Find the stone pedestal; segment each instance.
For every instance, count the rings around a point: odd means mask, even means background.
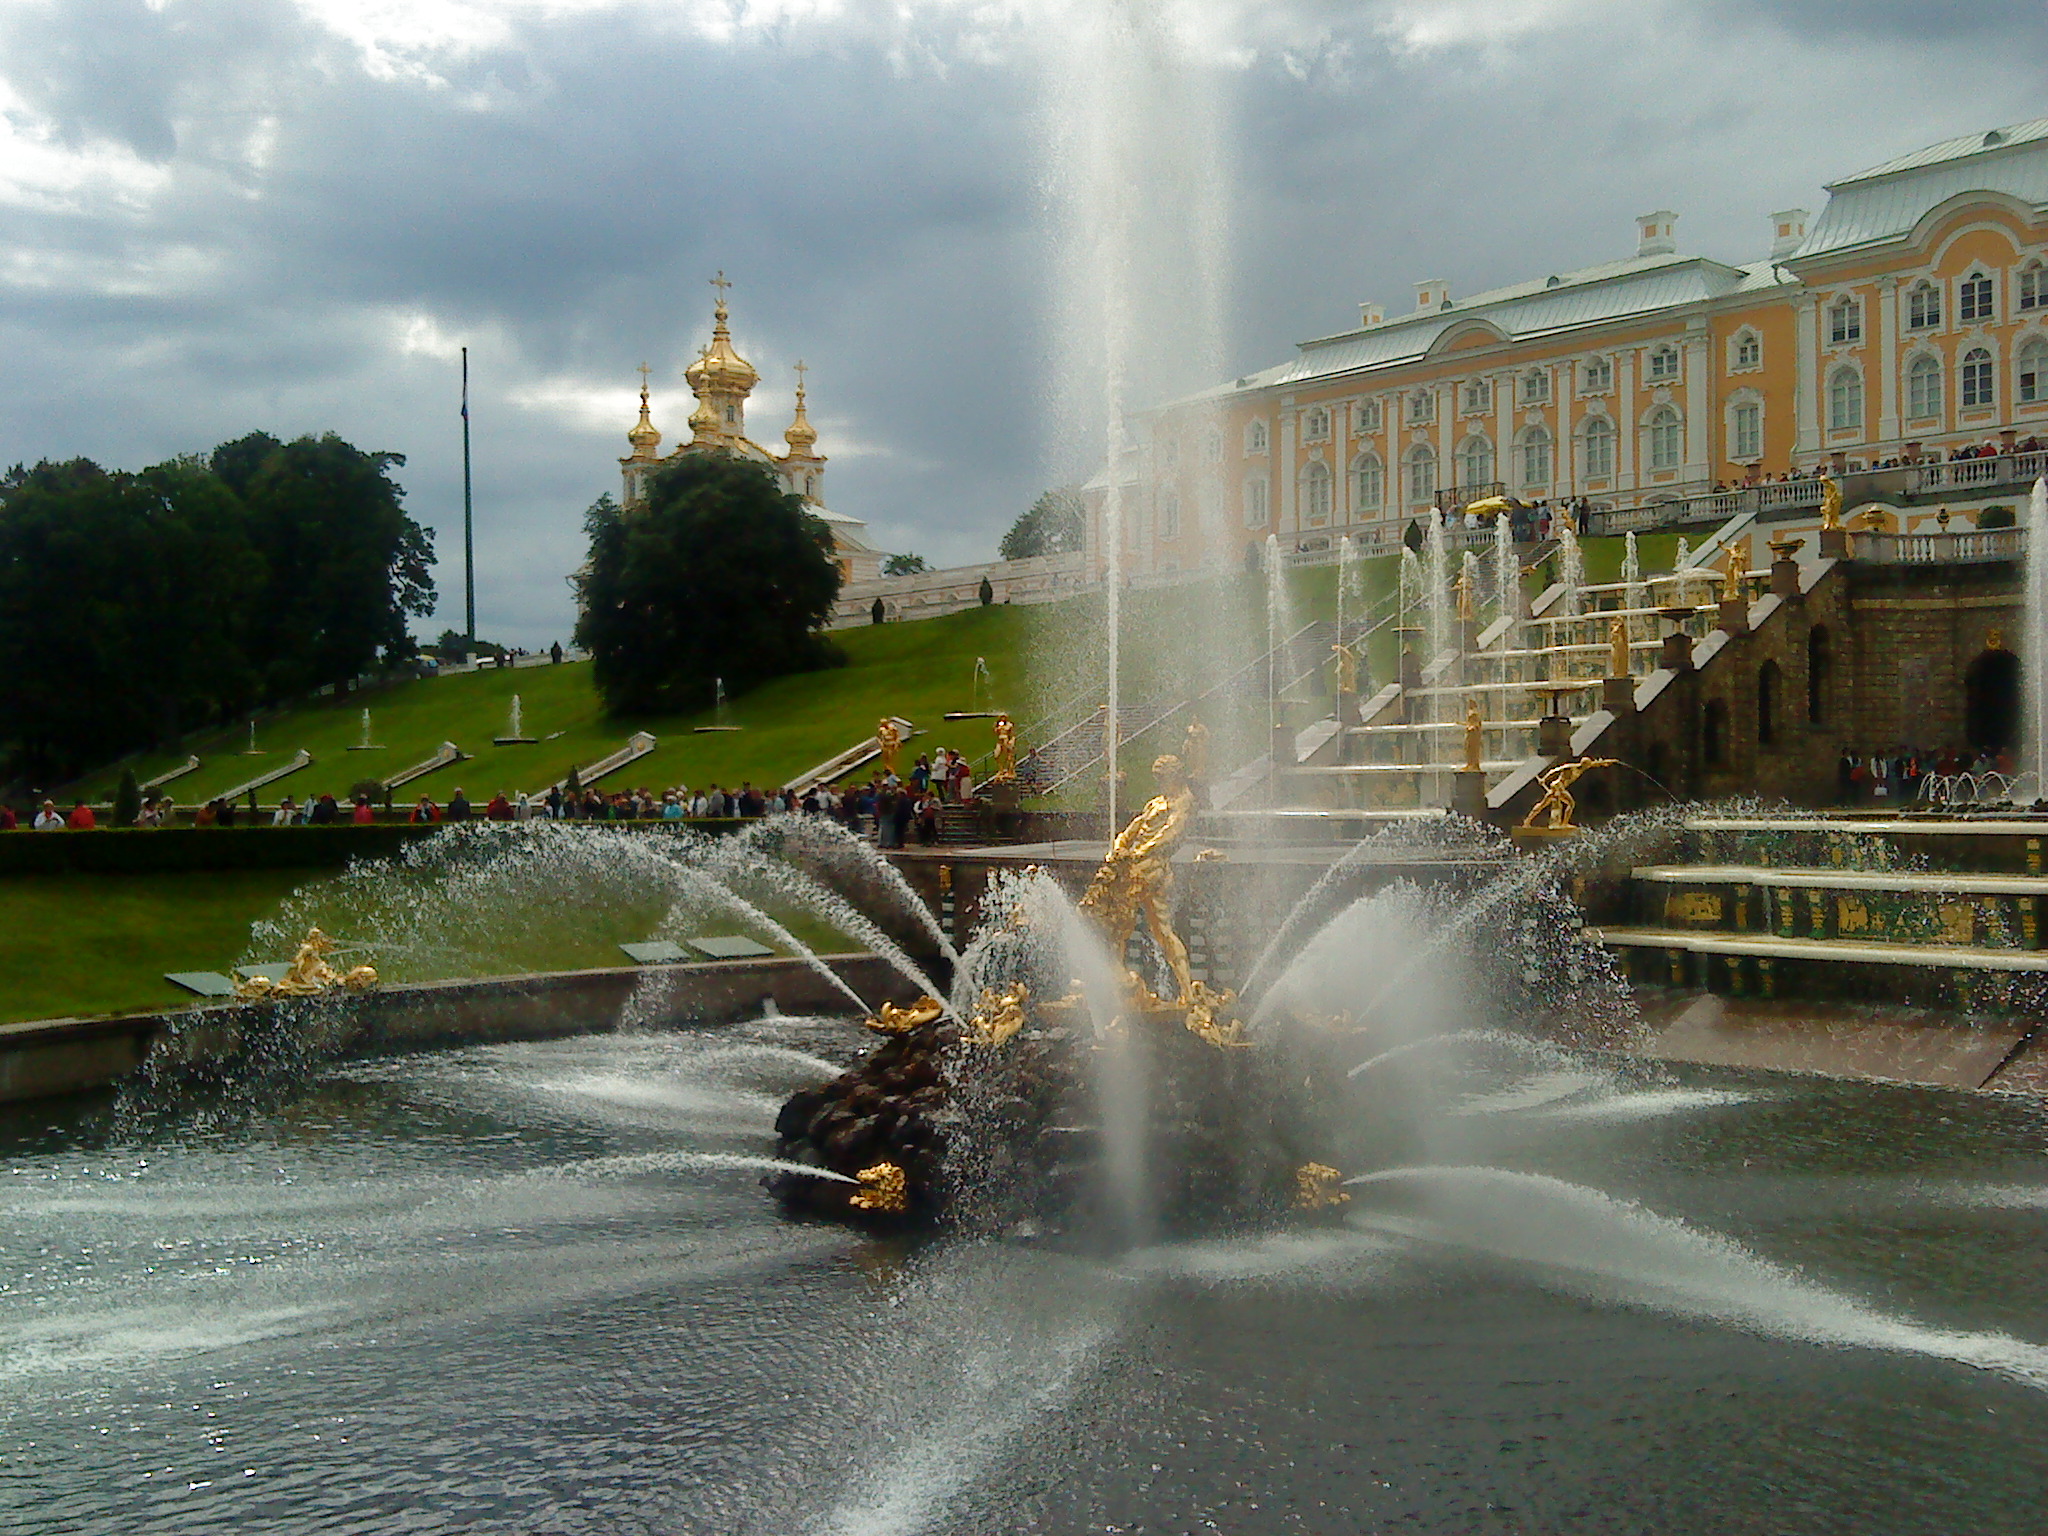
[[[1341,726],[1350,727],[1357,726],[1360,722],[1359,695],[1353,690],[1340,690],[1336,696],[1336,708],[1338,721]]]
[[[1483,771],[1460,769],[1454,776],[1451,808],[1454,813],[1476,820],[1482,820],[1488,808],[1486,779]]]
[[[1553,758],[1569,757],[1571,750],[1570,739],[1572,723],[1569,717],[1561,715],[1546,715],[1538,721],[1537,755]]]
[[[1746,597],[1724,598],[1719,601],[1717,627],[1731,636],[1745,636],[1750,633],[1748,613],[1749,603]]]
[[[1693,644],[1692,637],[1680,630],[1663,637],[1659,660],[1660,667],[1673,672],[1682,673],[1691,671],[1693,666],[1692,656]]]
[[[1403,724],[1417,724],[1415,694],[1421,687],[1421,664],[1411,650],[1404,649],[1400,657],[1399,680],[1403,695],[1401,703],[1400,720]]]
[[[1788,602],[1797,602],[1801,596],[1799,569],[1796,561],[1790,558],[1774,559],[1770,567],[1770,592]]]
[[[1582,830],[1575,826],[1554,828],[1517,826],[1510,833],[1512,843],[1525,851],[1534,852],[1577,836]]]
[[[1603,679],[1601,700],[1602,708],[1617,716],[1633,715],[1636,711],[1634,695],[1635,685],[1633,677],[1611,676]]]
[[[1828,559],[1847,559],[1851,557],[1849,532],[1846,528],[1821,529],[1818,534],[1820,557]]]
[[[1269,751],[1275,769],[1295,767],[1297,763],[1295,752],[1295,731],[1282,723],[1271,728]]]

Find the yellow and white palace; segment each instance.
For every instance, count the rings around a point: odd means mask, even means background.
[[[1342,536],[1393,537],[1417,513],[1504,493],[1526,502],[1583,497],[1596,507],[1633,508],[1832,463],[1839,469],[1946,456],[1959,447],[2048,433],[2048,118],[1941,142],[1832,183],[1818,218],[1796,208],[1772,214],[1768,257],[1744,266],[1678,253],[1672,211],[1643,214],[1633,259],[1555,274],[1459,300],[1440,279],[1417,283],[1414,312],[1390,319],[1368,304],[1356,329],[1302,344],[1290,360],[1156,412],[1135,424],[1133,457],[1123,468],[1124,571],[1136,575],[1240,563],[1271,534],[1289,549]],[[1099,495],[1094,565],[1103,565]]]

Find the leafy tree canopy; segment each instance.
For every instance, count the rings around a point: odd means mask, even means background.
[[[1046,491],[1015,522],[1002,539],[998,550],[1003,559],[1020,559],[1045,555],[1079,553],[1084,547],[1085,508],[1079,489],[1062,488]]]
[[[613,713],[687,711],[710,705],[718,678],[732,698],[775,676],[842,663],[844,658],[820,633],[831,613],[841,580],[828,529],[766,471],[744,460],[709,454],[689,456],[649,479],[646,502],[628,513],[605,495],[585,513],[591,554],[574,581],[581,609],[575,639],[592,654],[595,684]]]
[[[928,571],[930,567],[922,556],[912,553],[891,554],[882,566],[882,574],[886,576],[899,576],[919,574]]]

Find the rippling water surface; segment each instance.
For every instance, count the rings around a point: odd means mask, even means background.
[[[0,1122],[0,1530],[44,1533],[359,1532],[1363,1532],[2039,1532],[2048,1491],[2048,1170],[2042,1117],[2030,1104],[1922,1091],[1702,1075],[1631,1087],[1596,1064],[1534,1060],[1463,1093],[1438,1138],[1410,1136],[1359,1184],[1342,1225],[1091,1258],[1024,1241],[898,1243],[779,1220],[757,1187],[779,1099],[859,1048],[845,1023],[781,1019],[712,1034],[609,1036],[333,1066],[302,1086],[125,1110],[18,1108]]]

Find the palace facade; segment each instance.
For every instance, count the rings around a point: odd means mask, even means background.
[[[1860,469],[2048,431],[2048,118],[1936,144],[1832,183],[1818,219],[1797,208],[1771,214],[1768,257],[1743,266],[1678,253],[1674,212],[1643,214],[1633,259],[1549,275],[1459,300],[1441,279],[1417,283],[1414,312],[1393,318],[1366,304],[1357,329],[1301,344],[1290,360],[1157,411],[1133,425],[1136,447],[1120,471],[1125,572],[1140,575],[1249,561],[1270,535],[1289,549],[1351,535],[1384,540],[1420,513],[1504,493],[1527,503],[1567,497],[1621,509],[1821,467]],[[1105,478],[1093,488],[1093,566],[1107,565],[1101,541]]]
[[[633,451],[620,461],[623,483],[622,505],[628,509],[644,504],[648,480],[654,472],[692,454],[721,453],[755,462],[773,472],[788,492],[801,497],[831,533],[843,584],[877,578],[886,555],[868,544],[864,521],[829,509],[822,495],[827,458],[818,451],[818,434],[808,419],[805,365],[798,361],[794,416],[784,435],[786,451],[777,456],[746,436],[745,406],[760,375],[733,345],[724,293],[729,285],[721,272],[713,281],[718,290],[712,336],[685,371],[685,379],[697,403],[688,420],[690,437],[665,455],[660,452],[662,434],[651,421],[650,394],[643,366],[639,419],[626,435]]]

